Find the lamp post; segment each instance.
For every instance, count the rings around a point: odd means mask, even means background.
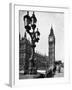
[[[31,45],[32,51],[31,56],[29,60],[29,70],[28,74],[35,74],[36,72],[36,65],[34,60],[35,58],[35,52],[36,42],[40,41],[39,40],[40,32],[38,31],[38,27],[36,31],[35,28],[36,30],[36,26],[37,18],[35,16],[34,11],[31,17],[29,15],[29,11],[27,11],[27,15],[25,15],[23,19],[24,19],[24,26],[26,30],[26,32],[30,35],[31,39]]]

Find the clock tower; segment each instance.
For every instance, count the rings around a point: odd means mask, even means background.
[[[50,33],[48,38],[49,50],[49,67],[52,66],[54,66],[55,58],[55,36],[53,30],[53,28],[51,26]]]

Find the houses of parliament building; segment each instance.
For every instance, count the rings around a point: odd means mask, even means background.
[[[55,59],[55,36],[53,30],[53,28],[51,27],[49,36],[48,37],[48,42],[49,50],[48,55],[50,56],[46,56],[40,55],[40,54],[35,52],[35,56],[36,60],[35,62],[37,70],[38,69],[46,69],[46,66],[50,67],[50,66],[54,65]],[[23,38],[20,37],[20,33],[19,36],[19,70],[24,70],[24,73],[28,73],[29,63],[29,59],[31,55],[31,43],[28,39],[27,41],[26,31]]]

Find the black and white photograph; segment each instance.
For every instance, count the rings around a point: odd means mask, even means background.
[[[64,12],[57,12],[41,11],[23,10],[19,10],[19,78],[20,80],[27,79],[31,79],[48,78],[59,78],[64,77]]]

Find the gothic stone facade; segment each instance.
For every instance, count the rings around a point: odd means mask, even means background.
[[[24,70],[24,73],[28,73],[29,59],[31,55],[31,45],[29,40],[27,40],[26,36],[26,32],[23,38],[19,38],[19,70]]]

